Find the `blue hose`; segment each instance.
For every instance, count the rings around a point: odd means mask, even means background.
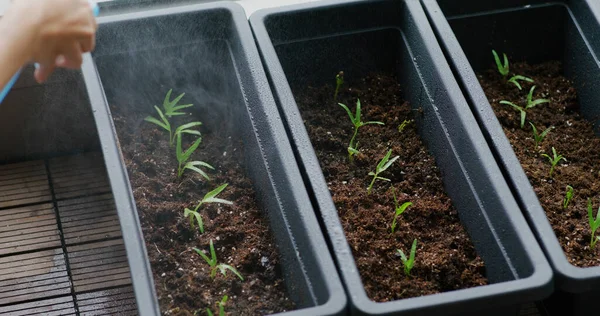
[[[19,69],[13,76],[2,90],[0,93],[0,103],[2,103],[6,96],[10,91],[18,79],[22,69]],[[94,1],[88,0],[89,1],[93,11],[94,16],[98,16],[99,14],[99,6]],[[36,69],[40,66],[36,64]]]

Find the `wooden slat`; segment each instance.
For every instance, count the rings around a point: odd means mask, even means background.
[[[4,208],[36,203],[50,202],[52,198],[44,161],[40,160],[21,163],[8,164],[0,166],[0,208]]]
[[[112,287],[131,284],[130,273],[125,250],[122,244],[107,245],[102,243],[92,243],[79,246],[78,250],[74,250],[68,246],[68,252],[72,278],[74,287],[76,292],[90,291],[99,290]]]
[[[108,315],[137,315],[137,307],[133,290],[129,285],[128,287],[112,289],[76,295],[76,299],[79,307],[80,315],[85,316]]]
[[[67,296],[24,303],[0,307],[0,315],[22,316],[39,315],[51,316],[66,315],[76,315],[72,296]]]
[[[104,194],[74,199],[70,199],[57,202],[59,212],[62,224],[65,243],[67,246],[72,245],[77,243],[98,241],[113,238],[121,237],[121,231],[120,224],[114,202],[111,194]],[[96,205],[100,203],[100,208]]]
[[[43,204],[19,207],[0,210],[0,255],[8,255],[21,252],[32,251],[49,248],[57,248],[61,247],[61,243],[60,234],[56,220],[55,212],[52,203],[45,203]]]
[[[79,155],[54,158],[49,161],[49,166],[55,195],[58,200],[98,194],[110,192],[110,187],[107,176],[102,155],[98,153],[87,153]]]
[[[3,257],[0,263],[0,305],[11,304],[17,304],[26,301],[43,299],[51,296],[66,295],[70,295],[71,291],[71,284],[67,272],[64,255],[61,248],[58,249],[34,252],[25,254]]]

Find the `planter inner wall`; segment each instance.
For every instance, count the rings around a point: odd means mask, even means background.
[[[73,152],[90,151],[98,151],[100,147],[98,135],[81,72],[59,70],[53,74],[47,82],[42,85],[36,83],[32,75],[34,67],[26,67],[12,90],[1,105],[2,113],[0,128],[0,139],[2,146],[0,157],[0,162],[27,160],[46,156],[50,154],[65,154]]]
[[[125,20],[117,16],[109,17],[99,30],[98,37],[99,46],[94,56],[109,104],[129,106],[130,113],[151,113],[153,105],[159,105],[167,91],[172,88],[174,95],[185,92],[186,103],[192,103],[205,114],[198,119],[209,129],[215,129],[219,122],[228,121],[228,130],[221,131],[243,140],[244,146],[244,163],[271,226],[280,255],[280,262],[290,297],[295,301],[298,310],[327,303],[332,294],[328,283],[335,275],[324,275],[317,248],[309,241],[319,235],[311,236],[298,209],[299,207],[285,168],[279,165],[284,161],[268,129],[269,121],[262,112],[260,83],[254,82],[255,75],[250,66],[258,60],[247,60],[248,55],[236,28],[236,22],[230,10],[217,8],[197,11],[182,6],[167,13],[158,10],[147,13],[130,15]],[[234,13],[240,15],[244,12],[240,9]],[[247,40],[252,43],[249,31]]]

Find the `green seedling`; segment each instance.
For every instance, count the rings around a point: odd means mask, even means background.
[[[560,161],[561,160],[568,161],[562,155],[558,155],[555,148],[553,146],[552,148],[553,155],[552,157],[546,154],[542,154],[542,156],[546,157],[549,161],[551,164],[551,168],[549,174],[550,177],[552,177],[553,172],[556,166]]]
[[[151,116],[147,116],[144,120],[151,123],[155,124],[164,129],[169,133],[169,138],[171,141],[172,137],[172,133],[171,126],[168,120],[158,106],[154,106],[159,115],[160,120],[157,119]]]
[[[506,54],[504,52],[503,55],[504,63],[501,62],[499,57],[495,50],[492,50],[492,54],[493,54],[496,65],[497,65],[498,71],[502,76],[506,78],[509,73],[509,62]]]
[[[190,225],[193,229],[195,228],[194,219],[196,220],[200,233],[204,233],[204,229],[202,217],[198,211],[201,206],[206,203],[219,203],[231,205],[233,204],[233,202],[215,197],[222,192],[229,184],[223,184],[217,188],[212,191],[208,192],[195,208],[192,210],[188,208],[184,209],[184,218],[190,217]]]
[[[337,97],[339,92],[339,90],[344,83],[344,73],[345,72],[341,71],[336,75],[336,87],[334,95],[334,101],[337,101]]]
[[[376,167],[376,168],[375,172],[369,172],[368,174],[369,176],[373,176],[373,178],[368,188],[368,194],[370,194],[373,186],[376,180],[390,181],[390,179],[381,177],[379,175],[384,171],[388,169],[399,157],[400,156],[395,156],[394,158],[390,159],[392,152],[391,148],[387,153],[381,160]]]
[[[221,301],[217,303],[219,312],[218,316],[225,316],[225,305],[228,299],[228,295],[224,295]],[[207,312],[208,316],[214,316],[213,312],[208,308],[207,307]]]
[[[361,122],[361,102],[357,98],[356,111],[354,115],[347,106],[343,104],[337,103],[346,110],[354,127],[354,132],[348,147],[349,159],[351,161],[353,160],[353,156],[359,153],[358,150],[358,143],[356,140],[359,128],[366,125],[371,124],[386,125],[382,122],[376,121]]]
[[[595,234],[597,230],[600,226],[600,208],[598,209],[595,220],[593,216],[593,211],[592,200],[588,198],[588,216],[591,233],[591,238],[590,245],[591,249],[594,249],[597,242],[600,238],[600,237],[596,236],[595,235]]]
[[[519,84],[519,80],[528,82],[533,83],[534,81],[533,79],[523,76],[519,75],[515,75],[508,80],[509,83],[513,83],[519,90],[522,90],[522,87],[520,83]]]
[[[527,112],[527,110],[536,106],[543,103],[546,103],[551,102],[547,99],[539,99],[533,100],[533,92],[536,87],[537,86],[533,86],[528,94],[527,99],[527,104],[525,107],[521,107],[511,102],[504,100],[500,101],[500,104],[510,105],[511,106],[520,112],[521,120],[521,128],[523,128],[525,123]]]
[[[178,112],[184,108],[188,108],[194,106],[191,104],[181,105],[177,105],[178,102],[182,99],[185,94],[186,93],[183,93],[178,96],[172,101],[170,101],[171,93],[172,93],[172,89],[170,89],[167,93],[163,102],[163,107],[165,112],[166,113],[164,114],[170,118],[173,116],[178,116],[187,114],[183,112]]]
[[[565,197],[563,201],[563,208],[567,210],[568,206],[574,195],[574,188],[567,184]]]
[[[527,98],[527,104],[526,109],[529,109],[534,107],[537,105],[544,103],[548,103],[551,101],[547,99],[537,99],[533,100],[533,93],[536,87],[537,86],[532,86],[532,87],[529,92]]]
[[[399,134],[400,133],[402,133],[407,126],[413,121],[411,120],[404,120],[398,127]]]
[[[183,153],[182,148],[181,139],[182,137],[180,132],[176,137],[177,138],[176,151],[176,155],[178,162],[178,177],[181,177],[186,169],[188,169],[196,172],[208,180],[210,179],[206,173],[198,167],[205,167],[214,170],[214,167],[213,167],[207,163],[200,161],[188,161],[201,142],[201,138],[199,138]]]
[[[539,134],[537,129],[533,123],[529,122],[529,123],[532,127],[535,145],[535,147],[536,149],[539,145],[551,130],[554,129],[554,125],[549,127],[540,134]]]
[[[410,273],[415,263],[416,249],[417,243],[417,239],[414,239],[413,243],[411,248],[409,257],[407,258],[405,254],[402,250],[398,249],[397,248],[397,252],[400,254],[404,267],[404,272],[406,276],[410,276]]]
[[[210,258],[199,249],[194,247],[193,250],[197,252],[207,263],[211,267],[210,275],[211,279],[215,277],[218,269],[226,277],[226,271],[228,270],[235,274],[240,280],[244,280],[241,274],[233,267],[229,265],[222,263],[218,264],[216,255],[212,239],[210,241],[210,253],[211,257]]]
[[[397,226],[397,219],[401,214],[405,212],[405,211],[408,207],[412,206],[412,202],[406,202],[401,205],[399,205],[397,198],[395,194],[395,190],[393,188],[393,195],[395,207],[395,213],[391,226],[391,233],[394,234],[396,226]]]

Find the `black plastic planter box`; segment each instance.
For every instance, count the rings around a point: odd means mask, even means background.
[[[185,92],[190,103],[210,108],[211,117],[204,117],[203,124],[218,126],[217,121],[228,120],[232,136],[239,137],[245,144],[243,161],[269,221],[280,253],[285,282],[291,299],[295,301],[297,309],[284,315],[342,315],[346,308],[346,297],[305,188],[297,185],[302,179],[266,79],[247,19],[242,8],[237,4],[220,2],[214,4],[196,5],[110,16],[99,19],[100,26],[97,36],[97,48],[93,56],[105,95],[99,94],[95,104],[97,121],[112,123],[108,103],[128,104],[140,111],[149,108],[164,97],[164,92],[170,88]],[[130,185],[117,142],[114,128],[105,131],[102,140],[106,157],[113,166],[112,176],[122,190],[118,202],[134,225],[131,238],[142,240]]]
[[[483,2],[479,1],[446,1],[422,0],[427,13],[475,115],[505,174],[519,203],[554,269],[556,277],[556,288],[560,291],[549,301],[559,304],[561,308],[548,308],[552,311],[559,311],[563,315],[596,314],[596,307],[585,302],[600,295],[600,267],[580,268],[569,263],[556,237],[541,205],[474,73],[487,69],[491,64],[491,49],[495,49],[506,53],[516,60],[522,60],[532,63],[554,60],[562,61],[565,75],[572,80],[576,88],[582,114],[589,119],[597,118],[600,113],[600,94],[597,89],[600,78],[600,65],[597,54],[600,50],[600,22],[590,9],[591,1],[558,1],[546,4],[541,1],[528,1],[529,6],[523,8],[522,1]]]
[[[460,89],[453,77],[418,1],[377,0],[373,1],[333,1],[260,11],[251,16],[250,21],[281,112],[296,150],[306,184],[313,196],[328,234],[334,255],[350,298],[352,315],[515,315],[521,303],[546,297],[551,291],[551,269],[510,192]],[[490,285],[427,296],[382,303],[373,302],[367,296],[323,174],[291,90],[328,84],[339,70],[344,70],[347,84],[375,71],[397,75],[405,91],[405,97],[415,108],[422,107],[424,117],[418,124],[421,135],[441,170],[447,190],[478,252],[485,262]]]

